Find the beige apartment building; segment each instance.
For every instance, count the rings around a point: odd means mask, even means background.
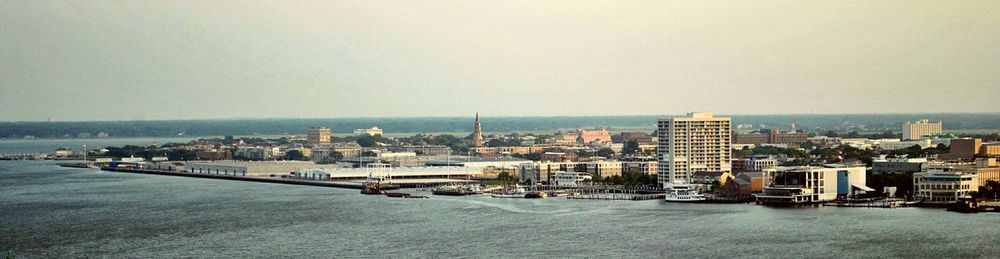
[[[923,119],[915,122],[908,121],[903,123],[902,128],[902,140],[911,140],[920,139],[925,136],[932,135],[940,135],[943,131],[942,122],[931,122],[927,119]]]
[[[731,118],[725,117],[715,117],[712,113],[701,112],[697,113],[689,113],[687,117],[658,120],[658,146],[657,150],[658,172],[658,179],[661,185],[680,184],[690,184],[693,173],[704,171],[731,172]]]

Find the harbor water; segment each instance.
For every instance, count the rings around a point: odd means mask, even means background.
[[[0,161],[0,251],[11,251],[16,257],[137,257],[141,258],[208,257],[500,257],[504,258],[569,257],[642,257],[665,258],[711,257],[809,257],[832,258],[914,257],[919,258],[994,257],[1000,254],[1000,213],[960,214],[938,209],[907,208],[889,209],[819,207],[802,208],[772,208],[748,204],[669,204],[658,200],[638,201],[569,200],[564,198],[532,199],[497,199],[486,196],[462,197],[433,196],[429,199],[398,199],[358,194],[358,190],[107,172],[88,169],[60,168],[50,161]]]

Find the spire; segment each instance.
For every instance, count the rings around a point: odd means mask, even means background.
[[[479,147],[483,146],[483,140],[480,121],[479,118],[478,112],[476,112],[474,130],[473,137],[471,145],[475,147]]]

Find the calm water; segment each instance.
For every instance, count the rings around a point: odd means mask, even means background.
[[[0,249],[8,249],[23,257],[331,257],[733,257],[973,257],[994,257],[1000,254],[1000,214],[961,214],[932,209],[879,209],[823,208],[777,209],[751,205],[706,205],[666,204],[658,201],[628,202],[567,200],[559,198],[536,200],[495,199],[487,197],[436,197],[420,200],[363,196],[352,190],[160,176],[109,173],[84,169],[65,169],[43,161],[0,161]]]
[[[87,145],[88,149],[95,149],[112,146],[118,147],[126,145],[144,145],[174,143],[186,143],[199,137],[170,137],[168,138],[118,138],[96,139],[0,139],[0,153],[31,153],[42,152],[49,153],[60,147],[68,147],[74,150],[82,150],[82,145]]]

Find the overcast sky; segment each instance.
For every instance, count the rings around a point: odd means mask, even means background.
[[[712,111],[725,114],[935,112],[1000,112],[1000,1],[630,1],[140,1],[2,1],[0,12],[0,120],[126,120],[283,117],[314,118],[404,116],[470,116],[477,111],[486,116],[631,115],[678,114],[693,111]]]

